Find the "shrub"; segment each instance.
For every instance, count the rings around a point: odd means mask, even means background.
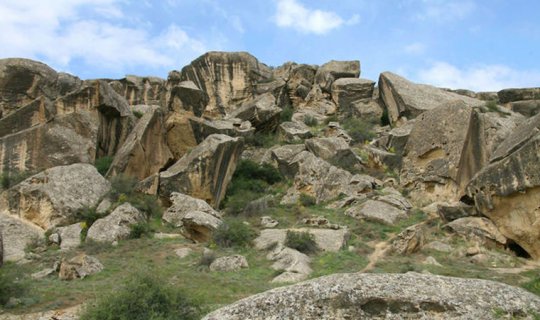
[[[140,111],[135,110],[134,109],[133,114],[137,119],[140,119],[143,115],[144,114]]]
[[[280,121],[281,123],[291,121],[292,117],[293,113],[294,115],[294,110],[290,104],[287,105],[282,108],[282,110],[280,116]]]
[[[313,127],[318,125],[318,121],[314,116],[307,114],[304,116],[303,123],[310,127]]]
[[[303,193],[301,193],[299,197],[299,202],[305,207],[314,206],[316,203],[316,198],[307,194]]]
[[[214,251],[205,249],[203,252],[199,261],[198,264],[199,267],[207,268],[215,261],[216,257],[216,255]]]
[[[228,219],[221,224],[213,233],[213,240],[216,245],[223,248],[236,247],[247,247],[251,245],[251,241],[256,237],[256,233],[247,225],[238,219]]]
[[[232,178],[241,178],[261,180],[269,184],[273,184],[279,182],[283,179],[281,175],[277,169],[268,164],[264,164],[260,165],[253,161],[249,160],[241,160],[238,165]]]
[[[120,289],[98,299],[95,304],[88,306],[84,311],[80,319],[83,320],[137,320],[150,319],[154,320],[185,319],[198,319],[200,315],[201,311],[200,307],[192,301],[180,290],[176,288],[148,273],[140,273],[130,277],[125,285]]]
[[[318,253],[319,249],[314,239],[313,235],[307,232],[287,231],[285,243],[286,246],[297,250],[303,253],[307,254],[311,254]]]
[[[95,160],[95,164],[94,165],[98,171],[102,176],[105,176],[109,169],[111,164],[112,164],[113,158],[112,156],[104,156],[106,157],[102,157]]]
[[[163,210],[158,201],[157,197],[153,195],[138,193],[128,197],[127,197],[125,202],[131,203],[134,207],[144,212],[147,218],[156,217],[162,217]]]
[[[8,189],[16,185],[32,175],[32,172],[28,171],[21,171],[15,170],[11,171],[7,170],[1,173],[0,176],[0,184],[3,190],[4,189]]]
[[[488,100],[490,101],[486,101],[485,105],[486,109],[490,112],[499,112],[499,107],[498,109],[497,101],[495,100]]]
[[[138,239],[143,237],[144,236],[149,236],[152,232],[152,230],[150,226],[147,222],[140,222],[130,226],[130,231],[129,238],[132,239]]]
[[[524,284],[523,287],[524,288],[529,291],[535,294],[540,296],[540,276],[539,276]]]
[[[350,135],[354,142],[359,143],[363,143],[372,139],[376,136],[374,130],[373,132],[374,123],[366,121],[362,119],[356,118],[350,118],[344,121],[343,126],[346,131]]]
[[[252,146],[259,147],[263,147],[268,148],[273,146],[279,144],[279,139],[275,132],[257,132],[253,135],[249,136],[245,138],[245,143]]]
[[[4,305],[8,302],[10,298],[14,298],[22,296],[25,294],[28,288],[20,282],[14,277],[7,274],[5,268],[0,268],[0,305]]]
[[[134,178],[126,175],[121,174],[121,175],[114,176],[111,180],[111,187],[110,194],[113,200],[113,201],[117,201],[122,194],[128,197],[133,195],[135,192],[135,187],[138,181]]]

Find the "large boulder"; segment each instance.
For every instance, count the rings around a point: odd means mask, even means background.
[[[69,260],[65,260],[61,262],[59,274],[59,279],[64,280],[84,279],[87,276],[101,272],[104,268],[103,264],[95,257],[82,254]]]
[[[291,145],[286,145],[275,147],[269,150],[270,156],[269,162],[274,164],[278,169],[282,175],[288,178],[294,178],[299,169],[298,162],[293,159],[300,153],[307,150],[306,149],[304,144],[295,144]]]
[[[449,200],[457,200],[464,193],[464,189],[470,179],[487,163],[482,122],[477,112],[459,100],[425,112],[417,118],[409,137],[403,155],[402,167],[400,175],[402,185],[411,189],[411,197],[416,200],[428,201]]]
[[[192,211],[197,211],[206,213],[214,216],[218,219],[220,217],[219,213],[210,206],[205,200],[197,199],[187,195],[175,192],[173,192],[170,197],[171,206],[164,212],[163,216],[163,220],[171,224],[176,227],[181,227],[183,224],[182,220],[186,214]]]
[[[507,244],[507,239],[499,231],[493,222],[487,218],[479,217],[465,217],[454,220],[442,227],[445,229],[450,230],[469,239],[488,245],[496,245],[503,246]]]
[[[486,102],[443,90],[432,86],[413,83],[404,78],[390,72],[385,72],[380,75],[379,80],[380,96],[388,113],[388,117],[391,124],[399,126],[403,123],[404,118],[408,120],[415,118],[425,111],[437,108],[450,102],[458,101],[462,101],[471,106],[482,106]]]
[[[256,92],[256,84],[270,79],[272,74],[271,69],[258,61],[255,57],[245,52],[208,52],[190,63],[191,64],[183,68],[181,72],[181,80],[194,82],[196,86],[208,94],[209,101],[205,113],[212,116],[226,115],[236,108],[254,97]]]
[[[514,241],[529,253],[534,259],[540,259],[540,234],[538,214],[538,203],[540,203],[540,171],[538,166],[540,162],[540,115],[537,115],[526,122],[501,144],[492,157],[492,163],[485,167],[472,179],[467,188],[467,194],[474,200],[477,210],[492,220],[504,236]]]
[[[335,103],[336,104],[340,114],[345,115],[353,115],[353,103],[362,100],[371,99],[373,94],[373,90],[375,82],[367,79],[349,78],[342,78],[335,81],[332,85],[332,98]]]
[[[360,75],[360,61],[356,60],[348,61],[341,61],[331,60],[318,68],[315,77],[315,81],[323,90],[327,92],[331,92],[332,84],[337,80],[341,78],[358,78]]]
[[[115,156],[107,176],[114,176],[120,174],[124,174],[142,180],[153,174],[157,173],[167,164],[173,160],[173,156],[166,142],[165,137],[166,130],[162,112],[156,107],[151,111],[144,114],[126,140]]]
[[[208,103],[208,95],[203,91],[192,81],[181,81],[181,74],[173,70],[169,75],[167,82],[167,90],[166,103],[169,110],[178,112],[187,111],[198,117],[202,116]]]
[[[124,203],[116,208],[115,210],[106,217],[96,220],[88,230],[87,239],[88,239],[98,242],[106,242],[111,243],[118,240],[126,239],[129,237],[131,230],[131,226],[145,221],[145,218],[143,214],[129,203]]]
[[[500,103],[504,104],[510,102],[526,100],[540,100],[540,88],[512,88],[508,89],[504,89],[498,92],[497,95]]]
[[[281,271],[281,273],[272,279],[271,283],[288,283],[301,281],[306,279],[313,272],[310,266],[311,258],[305,254],[291,248],[285,247],[279,244],[267,254],[267,259],[274,261],[271,268],[277,271]]]
[[[204,212],[200,211],[190,211],[183,216],[181,221],[183,226],[184,234],[187,238],[197,242],[205,242],[210,240],[214,231],[222,224],[222,220],[218,218],[214,215]]]
[[[168,115],[165,123],[166,127],[166,138],[167,144],[175,159],[177,160],[181,158],[202,141],[198,141],[198,137],[202,135],[196,132],[197,126],[192,123],[194,118],[190,113],[170,112]],[[200,119],[201,122],[205,120]]]
[[[219,272],[227,272],[238,271],[244,268],[250,268],[247,260],[244,256],[240,255],[233,255],[231,256],[226,256],[218,258],[212,262],[209,267],[210,271]]]
[[[253,100],[247,102],[230,113],[229,118],[237,118],[244,121],[248,121],[255,127],[256,131],[273,132],[279,124],[280,114],[282,109],[276,106],[276,99],[271,93],[267,93],[257,97]]]
[[[313,135],[310,129],[307,125],[302,122],[296,122],[288,121],[280,124],[278,130],[280,136],[284,140],[290,143],[298,142],[312,137]]]
[[[286,96],[290,98],[290,102],[295,109],[303,105],[312,87],[317,70],[316,66],[301,64],[288,63],[277,69],[276,73],[284,72],[283,76],[287,81],[286,90],[287,88]]]
[[[4,261],[17,261],[25,258],[25,250],[28,245],[37,239],[42,239],[44,236],[44,230],[29,222],[16,216],[9,214],[6,212],[0,212],[0,232],[2,233],[3,247],[3,257]]]
[[[473,279],[465,279],[415,273],[397,274],[381,274],[357,273],[355,274],[337,274],[319,278],[298,284],[275,289],[246,298],[217,310],[206,316],[204,320],[283,319],[490,319],[494,318],[494,310],[510,317],[516,315],[532,318],[540,308],[540,298],[522,289],[492,281]]]
[[[400,220],[407,218],[406,211],[395,207],[385,202],[374,200],[368,200],[368,201],[350,208],[345,211],[345,215],[347,215],[357,219],[364,219],[388,225],[394,225]]]
[[[344,229],[333,230],[331,229],[307,228],[299,228],[297,229],[266,229],[262,230],[259,236],[254,241],[255,247],[260,250],[266,250],[271,248],[277,244],[280,245],[284,245],[288,231],[299,232],[305,232],[311,234],[319,249],[330,252],[336,252],[344,247],[348,238],[349,234],[348,230]]]
[[[173,192],[180,192],[206,201],[216,209],[219,205],[225,194],[227,186],[231,179],[243,148],[243,138],[233,138],[225,135],[215,134],[210,136],[195,148],[188,154],[183,157],[166,171],[160,173],[159,194],[167,200]]]
[[[0,206],[10,213],[28,221],[44,229],[48,229],[52,227],[72,223],[77,212],[81,209],[88,207],[95,207],[110,188],[110,183],[99,174],[94,166],[87,164],[75,164],[67,166],[61,166],[48,169],[27,179],[3,193],[0,198]]]
[[[119,95],[125,98],[130,105],[160,105],[162,98],[162,94],[165,87],[165,80],[157,77],[142,77],[131,75],[129,75],[122,79],[110,81],[109,84]]]
[[[195,140],[197,144],[202,142],[209,136],[213,134],[222,134],[234,137],[248,137],[252,136],[255,130],[250,122],[235,118],[208,120],[203,118],[189,117],[189,121]]]
[[[314,138],[306,140],[305,144],[307,149],[318,157],[327,161],[332,164],[347,170],[359,170],[363,168],[361,158],[354,153],[345,139],[338,137],[330,137],[328,138]]]

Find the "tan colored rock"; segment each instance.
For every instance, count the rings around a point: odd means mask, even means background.
[[[81,234],[83,229],[80,223],[76,223],[71,225],[63,227],[58,228],[57,232],[60,237],[60,250],[70,250],[78,247],[81,243]]]
[[[166,123],[166,139],[169,149],[172,153],[175,159],[180,159],[200,143],[197,139],[191,120],[192,114],[190,113],[184,113],[172,112],[167,116]]]
[[[270,156],[271,160],[275,165],[283,176],[290,178],[294,178],[299,169],[297,161],[293,161],[295,157],[306,149],[304,144],[294,144],[292,145],[286,145],[282,146],[274,147],[270,150]]]
[[[157,77],[142,77],[131,75],[129,75],[122,79],[110,81],[109,84],[119,95],[125,98],[130,105],[160,105],[162,98],[162,94],[165,88],[165,80]]]
[[[224,134],[233,137],[251,137],[255,131],[255,129],[249,121],[245,121],[237,118],[219,119],[210,121],[203,118],[189,117],[189,121],[197,144],[201,143],[209,136],[213,134]]]
[[[540,310],[540,297],[521,289],[497,282],[474,279],[466,279],[414,273],[409,272],[404,274],[365,273],[347,274],[336,274],[315,279],[294,285],[277,288],[246,298],[217,310],[202,319],[207,320],[280,319],[319,319],[323,320],[338,319],[493,319],[495,309],[510,317],[516,314],[531,315],[531,310]]]
[[[72,223],[78,210],[89,207],[95,207],[110,188],[110,183],[99,174],[94,166],[87,164],[74,164],[67,166],[61,166],[48,169],[27,179],[1,194],[0,199],[0,205],[10,213],[28,221],[44,229],[48,229],[52,227]]]
[[[395,74],[388,72],[383,72],[379,78],[379,82],[380,96],[388,112],[390,123],[394,126],[400,126],[403,122],[403,118],[410,119],[415,118],[425,111],[437,108],[451,102],[461,101],[472,107],[475,106],[483,106],[485,102],[465,96],[443,90],[432,86],[413,83]]]
[[[164,116],[159,109],[155,108],[152,111],[144,114],[126,140],[115,156],[107,175],[110,177],[122,174],[136,178],[138,180],[142,180],[152,175],[157,173],[167,164],[173,160],[173,155],[169,149],[165,137],[166,127],[164,121]]]
[[[392,241],[391,245],[392,251],[402,255],[408,255],[416,252],[422,249],[425,241],[425,233],[423,225],[415,225],[405,229],[405,230],[399,233]]]
[[[209,99],[208,106],[205,113],[210,116],[216,116],[228,114],[237,107],[251,99],[255,96],[256,83],[264,81],[271,78],[271,70],[265,65],[261,63],[254,57],[248,53],[244,52],[208,52],[190,63],[191,64],[183,68],[181,74],[181,79],[186,80],[193,81],[197,87],[208,94]]]
[[[367,79],[349,78],[341,78],[333,82],[332,87],[332,98],[338,108],[340,114],[345,115],[353,115],[353,108],[352,104],[360,100],[369,100],[372,98],[375,82]]]
[[[341,78],[358,78],[360,75],[360,61],[356,60],[350,61],[341,61],[331,60],[318,68],[315,77],[315,81],[323,90],[327,92],[331,92],[332,84],[337,80]]]
[[[358,101],[355,101],[350,104],[350,108],[351,116],[360,118],[372,123],[380,123],[384,112],[378,100],[362,100]]]
[[[332,137],[326,138],[314,138],[306,140],[305,143],[306,149],[318,157],[329,162],[330,163],[346,170],[359,170],[363,169],[362,159],[354,153],[345,139],[337,137]]]
[[[444,228],[466,237],[470,240],[475,240],[485,244],[495,244],[503,246],[506,245],[507,241],[506,237],[498,230],[496,226],[491,220],[481,217],[463,217],[455,220],[443,226]]]
[[[267,93],[256,97],[252,100],[245,103],[236,109],[230,112],[228,118],[235,118],[240,119],[243,121],[248,121],[255,127],[256,131],[273,132],[279,124],[280,116],[282,109],[276,106],[276,99],[271,93]]]
[[[305,139],[311,138],[313,135],[309,127],[301,122],[295,122],[289,121],[291,122],[284,122],[279,125],[278,131],[281,137],[286,141],[290,143],[301,141]]]
[[[189,153],[183,157],[166,171],[160,173],[160,183],[159,192],[161,197],[168,199],[173,192],[178,192],[186,194],[196,198],[203,199],[216,209],[224,196],[227,186],[231,179],[243,148],[243,140],[240,138],[232,138],[228,136],[216,134],[210,136]]]
[[[105,242],[112,243],[112,242],[128,238],[130,234],[132,225],[145,221],[144,215],[137,209],[128,203],[124,203],[116,208],[115,210],[106,217],[96,220],[88,230],[87,239],[99,242]]]
[[[168,109],[172,111],[179,112],[187,111],[192,113],[198,117],[202,116],[209,101],[208,95],[203,91],[192,81],[181,81],[181,74],[175,71],[169,73],[167,84],[166,104]]]
[[[66,280],[83,279],[88,276],[94,274],[101,272],[105,268],[98,259],[92,256],[89,256],[85,254],[81,254],[67,261],[63,260],[60,266],[59,279],[62,280]]]
[[[24,259],[25,255],[25,250],[28,245],[36,239],[44,237],[44,230],[29,222],[14,215],[9,214],[6,212],[0,212],[0,232],[2,233],[3,247],[3,261],[18,261]]]

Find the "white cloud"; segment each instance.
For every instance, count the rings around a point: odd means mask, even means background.
[[[83,62],[87,67],[120,73],[127,67],[142,66],[171,67],[179,67],[206,50],[203,43],[191,37],[179,27],[173,24],[157,35],[152,34],[140,24],[133,26],[128,18],[124,16],[122,6],[123,0],[57,0],[53,1],[31,0],[19,1],[8,0],[0,2],[0,45],[0,57],[24,57],[41,60],[60,70],[72,69],[75,62]]]
[[[437,62],[432,64],[429,68],[419,71],[417,77],[420,82],[427,83],[437,86],[457,89],[459,88],[477,91],[497,91],[505,88],[537,86],[540,81],[540,71],[528,71],[516,70],[504,65],[493,65],[475,66],[462,69],[445,62]]]
[[[425,53],[425,52],[427,48],[425,44],[418,42],[414,42],[416,43],[412,43],[404,47],[405,54],[406,53],[414,55],[419,55]]]
[[[344,24],[351,25],[359,22],[359,15],[354,15],[350,20],[345,20],[336,13],[331,11],[324,11],[316,9],[308,9],[296,0],[277,0],[277,12],[275,16],[275,23],[280,27],[289,27],[304,33],[325,34],[334,29],[338,28]]]
[[[422,20],[428,20],[431,22],[446,22],[456,20],[461,20],[467,17],[475,11],[476,7],[474,2],[470,0],[453,1],[441,0],[422,0],[422,4],[420,12],[416,16],[417,19]]]

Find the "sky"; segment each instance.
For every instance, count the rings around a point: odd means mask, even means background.
[[[504,88],[540,86],[540,1],[533,0],[161,0],[0,0],[0,58],[21,57],[42,61],[58,71],[69,72],[84,79],[99,78],[121,78],[129,74],[167,78],[168,71],[179,70],[206,51],[248,51],[268,66],[278,66],[288,61],[320,65],[330,60],[361,60],[361,78],[376,80],[381,72],[392,71],[413,81],[457,89],[464,88],[476,91],[496,91]]]

